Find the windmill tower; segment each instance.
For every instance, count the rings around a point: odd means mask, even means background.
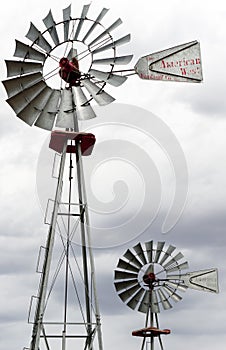
[[[119,259],[115,273],[115,288],[121,300],[132,309],[146,314],[144,328],[133,331],[131,335],[143,338],[141,346],[141,350],[146,349],[147,344],[151,350],[155,349],[155,340],[158,340],[160,349],[163,350],[162,335],[170,334],[170,329],[160,329],[159,314],[162,310],[168,310],[173,307],[172,302],[179,302],[182,298],[179,292],[184,292],[189,288],[201,291],[205,291],[214,293],[218,293],[218,274],[216,268],[184,273],[182,271],[188,269],[188,263],[181,252],[176,253],[176,247],[170,245],[165,248],[165,242],[159,242],[155,245],[153,241],[148,241],[143,244],[139,243],[124,253],[123,257]]]
[[[108,84],[117,87],[124,83],[130,74],[137,74],[141,79],[193,82],[202,82],[202,74],[199,42],[195,41],[140,58],[134,68],[124,68],[132,59],[133,55],[119,56],[118,48],[130,41],[130,34],[114,39],[112,33],[122,22],[120,18],[106,27],[101,23],[109,9],[103,8],[93,20],[88,15],[90,5],[84,5],[80,17],[73,17],[70,6],[63,10],[62,20],[56,24],[51,11],[43,20],[46,29],[40,32],[32,22],[26,36],[30,43],[28,44],[16,40],[15,60],[6,60],[7,78],[3,83],[8,95],[7,101],[19,118],[30,126],[36,126],[51,132],[50,141],[50,148],[60,154],[60,162],[55,197],[52,203],[51,218],[45,247],[41,247],[38,264],[38,271],[41,277],[37,295],[32,298],[29,318],[33,326],[29,350],[74,349],[75,345],[85,349],[92,349],[97,337],[99,350],[103,349],[100,315],[95,278],[95,270],[89,223],[88,205],[86,195],[82,162],[82,157],[91,155],[95,142],[95,135],[79,131],[79,120],[83,121],[97,117],[91,105],[93,101],[102,107],[114,101],[113,97],[104,90]],[[73,236],[80,234],[80,246],[75,248],[73,244]],[[59,310],[54,307],[55,303],[59,298],[61,306]],[[152,283],[148,279],[148,284],[152,290]],[[185,67],[184,57],[188,58]],[[51,85],[53,80],[57,87]]]

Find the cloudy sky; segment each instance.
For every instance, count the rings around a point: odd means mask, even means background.
[[[115,33],[117,37],[131,32],[132,41],[120,49],[122,54],[134,54],[131,69],[141,56],[194,40],[200,40],[204,81],[200,84],[175,83],[140,80],[137,76],[133,76],[120,88],[109,88],[119,105],[97,109],[100,119],[82,124],[82,128],[92,130],[98,135],[101,142],[112,141],[108,144],[109,156],[105,148],[97,146],[96,158],[94,153],[90,161],[96,171],[92,179],[93,192],[99,195],[99,202],[111,201],[107,188],[120,179],[118,190],[125,190],[121,183],[126,183],[131,203],[125,214],[130,216],[131,210],[138,211],[137,223],[147,222],[146,230],[140,225],[127,227],[124,240],[118,232],[117,239],[103,241],[102,247],[97,239],[95,252],[98,286],[105,348],[109,350],[126,346],[133,350],[140,348],[140,341],[131,337],[131,330],[143,327],[144,319],[143,315],[129,309],[116,295],[113,285],[113,271],[120,256],[139,241],[144,242],[148,240],[163,241],[176,246],[188,260],[191,271],[213,267],[218,267],[220,293],[216,295],[189,290],[172,310],[160,313],[160,326],[172,329],[172,334],[164,339],[165,349],[222,349],[226,341],[225,326],[226,322],[225,239],[225,197],[226,193],[225,138],[226,124],[225,73],[226,51],[225,41],[226,33],[226,7],[222,1],[195,1],[163,0],[158,2],[143,0],[134,4],[130,0],[93,0],[90,10],[90,17],[96,17],[103,7],[111,8],[105,22],[110,24],[120,16],[124,23]],[[40,180],[36,181],[36,175],[39,170],[42,176],[48,177],[48,170],[39,169],[49,154],[45,149],[48,133],[35,127],[31,128],[16,118],[13,111],[5,101],[7,97],[2,85],[0,107],[1,123],[0,130],[1,160],[0,177],[1,205],[0,228],[0,348],[9,350],[21,349],[30,343],[31,325],[26,325],[30,297],[36,293],[39,277],[34,273],[39,246],[45,243],[47,228],[43,223],[42,194],[40,196]],[[1,66],[1,80],[7,79],[4,59],[12,59],[15,47],[15,39],[27,42],[25,37],[31,20],[40,30],[45,30],[42,21],[51,7],[55,20],[61,22],[62,10],[70,4],[66,1],[19,1],[8,1],[1,10]],[[183,212],[179,211],[175,214],[174,223],[166,234],[162,234],[166,216],[172,201],[174,188],[181,185],[181,191],[187,192],[186,173],[188,169],[188,190],[186,203]],[[115,164],[105,161],[106,173],[100,171],[101,156],[114,158],[114,138],[118,140],[116,157],[120,158],[119,150],[127,143],[127,150]],[[115,221],[121,223],[120,212],[119,217],[102,215],[94,217],[96,224],[103,222],[110,227],[115,227]],[[136,193],[132,180],[141,175],[136,183],[138,188],[153,191],[154,205],[152,200],[145,202],[145,194]],[[81,0],[71,4],[74,17],[79,16],[85,2]],[[147,155],[139,156],[140,162],[131,153],[141,152],[145,148]],[[113,130],[108,126],[115,122],[117,129]],[[145,207],[136,208],[137,203],[145,203]],[[85,166],[91,173],[87,159]],[[147,156],[150,166],[145,167]],[[184,204],[182,198],[180,205],[182,210]],[[101,192],[102,185],[107,186]],[[108,173],[110,180],[105,178]]]

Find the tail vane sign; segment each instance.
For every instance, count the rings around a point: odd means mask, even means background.
[[[181,82],[201,82],[203,79],[202,73],[201,58],[200,43],[196,41],[193,41],[188,43],[177,46],[145,56],[139,59],[134,69],[141,79],[154,80],[172,81]]]

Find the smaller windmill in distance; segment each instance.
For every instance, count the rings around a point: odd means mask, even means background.
[[[163,350],[163,345],[161,335],[170,334],[170,329],[160,329],[158,315],[161,310],[167,310],[172,308],[172,302],[178,302],[183,298],[177,293],[185,292],[188,288],[215,293],[219,293],[218,282],[218,272],[216,268],[184,273],[181,271],[188,268],[188,263],[181,252],[176,253],[176,248],[171,245],[165,248],[165,242],[157,242],[156,247],[152,240],[143,244],[139,243],[132,248],[127,250],[119,261],[115,270],[114,285],[119,297],[125,303],[132,309],[146,314],[145,323],[144,328],[133,331],[131,335],[143,338],[141,346],[141,350],[145,349],[145,345],[150,345],[150,349],[154,350],[155,342],[157,338],[161,350]]]

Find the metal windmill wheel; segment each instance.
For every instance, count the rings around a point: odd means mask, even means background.
[[[107,84],[117,87],[124,83],[128,77],[112,74],[115,65],[127,65],[134,55],[119,56],[117,53],[118,47],[130,41],[130,34],[124,36],[115,40],[111,32],[123,23],[120,18],[115,21],[106,29],[101,22],[109,9],[103,8],[95,20],[87,18],[90,4],[84,6],[79,18],[71,18],[71,5],[63,10],[63,21],[55,23],[51,10],[43,20],[46,27],[41,33],[32,22],[26,36],[33,44],[28,45],[16,40],[16,47],[14,56],[23,60],[6,60],[8,80],[2,81],[9,96],[7,101],[19,118],[31,126],[34,125],[51,131],[54,127],[67,128],[74,128],[74,120],[73,113],[76,109],[77,119],[92,119],[95,115],[90,103],[93,98],[99,105],[106,105],[114,101],[113,97],[103,90]],[[63,80],[58,79],[58,88],[53,88],[48,85],[54,77],[60,74]],[[69,68],[63,75],[60,71],[65,71],[65,60]],[[85,60],[89,62],[84,67],[83,63]],[[98,66],[105,70],[98,70]],[[85,32],[81,30],[87,28]]]
[[[123,256],[118,262],[115,272],[114,283],[118,295],[123,302],[132,309],[146,314],[145,328],[139,330],[133,331],[132,335],[143,337],[142,350],[144,347],[146,338],[151,338],[151,349],[154,349],[154,338],[158,338],[161,349],[163,349],[163,345],[161,339],[161,335],[170,333],[169,329],[159,330],[158,314],[163,310],[167,310],[172,308],[172,302],[179,302],[182,298],[179,292],[184,292],[189,288],[216,293],[218,293],[218,284],[217,269],[213,268],[211,269],[192,272],[182,273],[183,270],[188,269],[188,263],[181,252],[176,253],[176,248],[171,245],[165,248],[165,242],[157,242],[156,247],[152,240],[143,245],[139,243],[131,249],[128,249]]]

